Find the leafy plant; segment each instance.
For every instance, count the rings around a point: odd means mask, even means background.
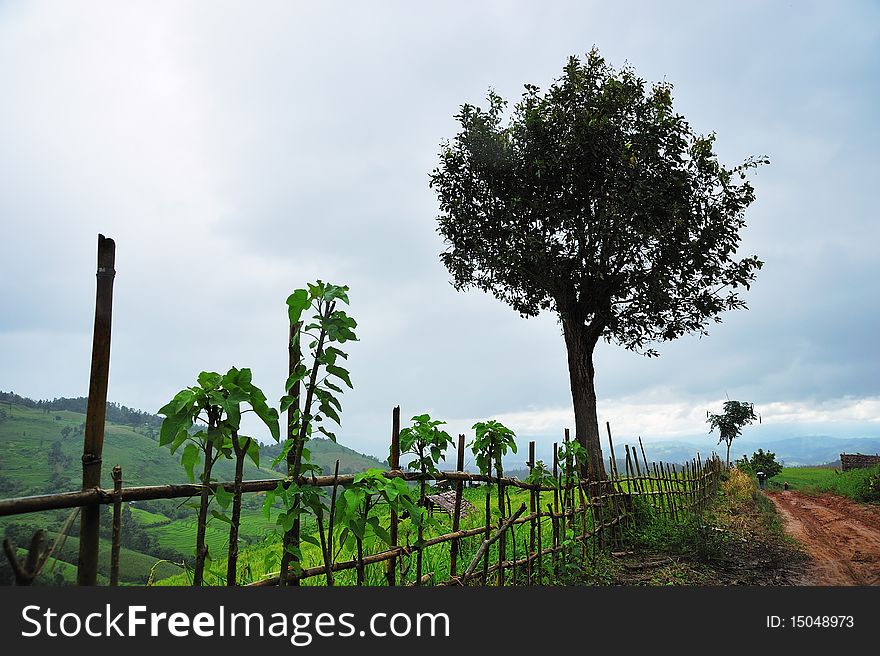
[[[287,438],[281,452],[273,464],[287,460],[289,478],[296,484],[301,474],[314,473],[314,469],[304,457],[305,445],[316,431],[336,442],[336,435],[323,424],[326,419],[339,425],[342,408],[338,396],[344,392],[340,384],[353,388],[349,372],[338,363],[349,356],[335,345],[357,340],[355,329],[358,323],[337,305],[349,304],[348,287],[318,281],[314,284],[308,284],[306,289],[296,289],[287,300],[290,329],[289,350],[290,371],[280,403],[281,411],[287,413]],[[301,516],[307,512],[321,513],[324,509],[320,501],[295,485],[293,495],[280,495],[286,504],[284,524],[289,526],[284,535],[280,575],[282,585],[286,584],[292,560],[300,561],[301,553],[299,549]],[[302,354],[304,341],[310,359],[304,362]],[[310,309],[313,313],[308,319],[302,318]]]
[[[401,430],[399,438],[401,454],[411,454],[416,457],[408,464],[408,468],[419,471],[422,475],[419,481],[419,505],[424,507],[426,484],[425,475],[430,474],[434,475],[438,473],[437,464],[443,459],[445,451],[454,439],[446,432],[437,427],[447,422],[432,419],[428,414],[423,414],[412,417],[413,425]],[[421,582],[423,563],[423,551],[420,547],[417,554],[416,584]],[[418,547],[422,545],[424,538],[423,531],[425,522],[420,522],[418,526],[418,534],[417,539]]]
[[[191,481],[195,479],[195,467],[202,462],[200,481],[203,489],[200,496],[196,542],[196,555],[192,585],[199,586],[203,584],[205,564],[210,555],[205,540],[208,509],[213,496],[224,511],[234,499],[232,520],[224,512],[214,510],[211,515],[231,524],[231,532],[235,529],[235,541],[230,540],[230,557],[234,546],[237,556],[237,530],[241,493],[241,473],[245,455],[259,463],[259,447],[253,440],[239,435],[242,413],[253,412],[265,423],[274,439],[279,440],[278,412],[267,405],[265,395],[253,383],[250,369],[237,369],[233,367],[224,375],[213,372],[202,372],[197,379],[198,385],[182,390],[158,412],[165,417],[161,425],[159,445],[168,446],[173,454],[182,446],[181,463]],[[220,458],[236,458],[236,490],[232,494],[219,485],[213,492],[210,487],[212,470],[215,462]],[[242,403],[247,403],[251,408],[242,410]]]
[[[410,489],[401,477],[387,477],[379,469],[371,469],[355,475],[353,482],[347,486],[337,502],[335,511],[334,522],[339,534],[339,546],[352,546],[356,547],[359,564],[363,562],[363,544],[368,535],[374,535],[387,544],[391,543],[390,533],[382,524],[380,517],[375,511],[380,504],[399,514],[408,513],[412,522],[420,527],[425,516],[424,511],[413,497]],[[364,582],[363,565],[358,565],[357,583],[362,586]]]
[[[502,457],[510,451],[516,453],[515,433],[497,420],[490,420],[485,422],[478,422],[471,427],[476,431],[475,438],[470,445],[475,458],[475,463],[483,475],[491,475],[493,465],[497,476],[497,496],[500,521],[504,520],[505,512]],[[504,562],[506,536],[502,534],[499,539],[499,561]],[[499,566],[499,584],[501,584],[502,571]]]
[[[542,460],[537,460],[534,464],[525,482],[544,488],[549,487],[553,488],[558,486],[558,481]]]

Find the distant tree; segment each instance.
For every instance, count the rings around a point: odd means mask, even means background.
[[[740,435],[744,426],[752,423],[759,418],[755,415],[753,404],[745,402],[728,400],[724,404],[724,412],[720,414],[707,413],[707,422],[710,426],[710,433],[716,430],[720,431],[718,444],[725,443],[727,447],[726,464],[730,467],[730,448],[734,439]]]
[[[440,255],[458,290],[475,287],[490,293],[527,318],[547,309],[558,314],[566,344],[577,439],[587,450],[594,477],[604,478],[597,414],[593,352],[600,338],[652,357],[659,354],[648,343],[675,339],[687,333],[707,334],[707,327],[721,312],[746,307],[737,290],[748,286],[763,263],[755,257],[735,259],[746,209],[756,197],[744,174],[766,160],[751,158],[731,169],[719,164],[713,149],[714,135],[699,136],[673,108],[670,83],[658,83],[649,88],[629,67],[614,71],[594,48],[583,61],[571,56],[562,75],[545,93],[529,83],[506,124],[503,115],[507,102],[490,90],[487,111],[465,103],[456,116],[462,131],[441,146],[440,163],[429,179],[440,200],[439,231],[449,247]]]
[[[775,453],[771,452],[765,452],[760,448],[749,458],[745,455],[735,463],[738,468],[751,474],[755,474],[761,470],[770,478],[778,474],[782,471],[783,465],[776,461]]]

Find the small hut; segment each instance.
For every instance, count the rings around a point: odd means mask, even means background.
[[[456,492],[452,490],[445,492],[426,496],[426,503],[429,511],[438,508],[447,513],[451,518],[455,514]],[[465,516],[475,509],[473,505],[466,499],[462,497],[461,502],[460,517]]]
[[[880,455],[849,454],[841,453],[840,458],[842,471],[847,471],[852,469],[869,468],[874,466],[880,464]]]

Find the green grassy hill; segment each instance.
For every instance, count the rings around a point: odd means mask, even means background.
[[[80,407],[72,398],[50,402],[35,402],[6,394],[0,405],[0,494],[2,498],[78,490],[81,484],[80,462],[85,414],[57,406]],[[183,572],[182,564],[192,561],[196,529],[194,500],[179,499],[128,503],[123,515],[121,579],[124,584],[144,584],[152,574],[157,579]],[[113,415],[121,419],[135,418],[131,425],[106,422],[102,478],[103,487],[111,487],[110,469],[117,464],[122,467],[125,485],[144,485],[189,482],[178,455],[173,455],[157,441],[159,418],[116,405]],[[43,528],[52,542],[71,511],[59,510],[0,518],[0,535],[8,537],[19,550],[27,544],[36,529]],[[331,472],[336,459],[340,459],[340,471],[347,473],[384,465],[378,460],[325,440],[316,440],[311,444],[314,462]],[[260,511],[263,495],[252,494],[244,496],[240,538],[246,544],[260,541],[275,530],[274,523],[267,522]],[[38,583],[69,583],[75,579],[78,520],[62,548],[55,555],[58,561],[38,578]],[[228,542],[228,526],[219,520],[210,520],[207,529],[207,543],[214,558],[224,557]],[[263,449],[260,469],[247,461],[244,474],[246,479],[280,478],[279,472],[271,470],[272,458],[281,447],[274,445]],[[102,546],[100,572],[102,580],[109,576],[110,509],[104,506],[102,516]],[[235,466],[229,461],[220,461],[214,468],[215,479],[232,480]],[[0,584],[11,582],[11,570],[4,558],[0,557]],[[119,413],[121,407],[129,413]]]
[[[387,469],[387,464],[372,456],[360,453],[328,439],[318,438],[312,438],[307,445],[311,453],[310,463],[320,466],[324,474],[333,475],[336,460],[338,459],[340,464],[339,474],[350,474],[373,468]],[[263,445],[261,452],[261,464],[268,467],[279,454],[282,448],[280,444]],[[282,462],[274,468],[280,472],[286,472],[286,465]]]

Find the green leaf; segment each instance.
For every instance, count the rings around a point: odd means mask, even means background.
[[[303,312],[309,307],[310,303],[309,292],[304,289],[297,289],[289,296],[286,302],[288,306],[289,324],[292,326],[299,322]]]
[[[190,436],[185,427],[181,427],[178,433],[169,446],[170,450],[170,453],[174,454],[181,445],[188,440]]]
[[[273,467],[277,465],[286,459],[289,452],[294,445],[295,441],[291,439],[284,442],[280,454],[273,459],[272,465]]]
[[[223,509],[227,509],[234,496],[232,492],[228,492],[222,485],[217,485],[214,491],[214,495],[220,505]]]
[[[232,522],[230,518],[224,514],[219,512],[216,510],[212,510],[212,516],[219,520],[220,520],[228,524],[232,525]]]
[[[200,449],[194,444],[190,443],[185,447],[181,456],[181,462],[186,471],[188,477],[191,482],[195,481],[194,467],[200,462]]]
[[[181,431],[186,431],[192,424],[192,420],[189,411],[182,411],[177,414],[170,416],[164,420],[160,428],[159,446],[165,446],[172,443]]]
[[[268,490],[265,495],[261,510],[263,514],[267,521],[270,519],[271,511],[274,504],[276,496],[274,490]]]
[[[217,388],[221,384],[222,377],[219,373],[213,372],[201,372],[198,377],[197,380],[200,386],[205,390],[209,390]]]
[[[247,454],[251,459],[256,467],[259,467],[260,453],[260,447],[259,443],[255,440],[251,439],[248,445]]]
[[[334,365],[327,365],[326,369],[328,373],[337,377],[341,379],[349,388],[353,388],[349,375],[349,372],[341,367]]]
[[[320,547],[320,543],[318,539],[314,535],[307,533],[303,533],[300,537],[301,542],[309,543],[314,545]]]

